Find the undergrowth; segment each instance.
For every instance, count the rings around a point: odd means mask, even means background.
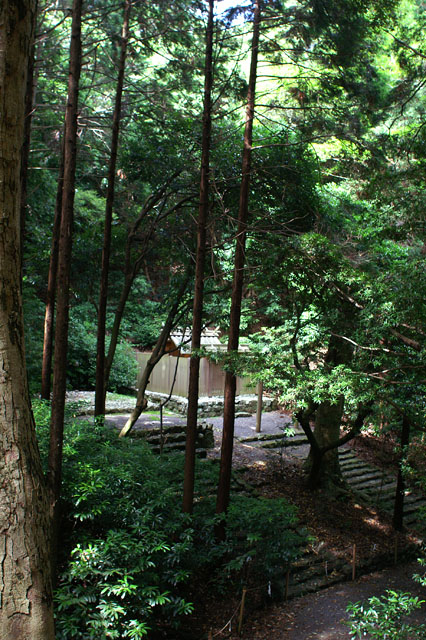
[[[183,514],[181,508],[181,487],[183,479],[183,455],[173,454],[168,457],[154,455],[142,439],[118,439],[115,431],[95,423],[75,418],[71,409],[66,421],[64,445],[62,507],[63,511],[59,564],[60,574],[55,597],[57,640],[97,640],[154,637],[156,630],[176,628],[182,617],[194,611],[190,596],[191,581],[205,571],[212,589],[222,590],[247,580],[248,574],[261,575],[271,581],[297,554],[302,545],[304,533],[297,531],[295,510],[282,499],[261,499],[241,495],[233,496],[227,518],[227,539],[218,543],[214,536],[214,494],[217,484],[218,466],[209,460],[197,461],[196,501],[193,515]],[[36,400],[34,408],[42,457],[46,460],[48,441],[49,405]]]

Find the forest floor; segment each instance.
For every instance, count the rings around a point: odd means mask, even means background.
[[[334,500],[320,491],[313,493],[306,488],[302,466],[308,452],[308,446],[286,447],[278,451],[268,450],[241,440],[253,434],[255,427],[255,417],[238,417],[236,422],[233,464],[243,482],[254,489],[257,495],[285,498],[297,507],[300,524],[311,532],[321,550],[342,558],[350,565],[352,560],[353,546],[356,545],[357,560],[371,561],[371,571],[366,575],[357,574],[355,581],[341,582],[320,591],[284,602],[271,602],[266,596],[247,598],[241,637],[251,640],[349,640],[350,634],[345,622],[347,605],[382,593],[387,589],[408,591],[422,598],[426,597],[425,590],[412,580],[412,576],[419,568],[415,562],[394,563],[395,537],[390,516],[356,500],[349,493]],[[238,588],[221,596],[215,596],[206,584],[194,585],[196,613],[188,619],[178,637],[190,640],[204,640],[208,638],[237,638],[237,614],[242,594]],[[360,458],[391,471],[395,470],[392,449],[384,451],[383,444],[370,435],[365,435],[350,444]],[[284,412],[264,413],[262,420],[262,434],[282,433],[282,429],[290,424],[290,417]],[[208,418],[214,428],[215,446],[207,455],[212,458],[219,457],[221,440],[221,418]],[[398,536],[399,550],[418,544],[418,534],[408,531]],[[108,422],[118,430],[122,427],[128,415],[125,409],[122,415],[108,415]],[[146,428],[153,418],[142,415],[136,428]],[[424,621],[426,614],[424,606],[416,619]],[[184,418],[168,418],[172,420],[184,423]],[[375,568],[375,556],[378,560]]]
[[[358,558],[373,562],[377,556],[377,566],[389,565],[382,570],[359,576],[353,581],[340,583],[315,593],[280,603],[266,603],[263,597],[260,608],[254,599],[245,610],[242,637],[251,640],[349,640],[350,632],[345,622],[348,618],[346,608],[349,603],[364,600],[374,595],[383,594],[386,589],[408,591],[425,600],[426,592],[411,577],[420,570],[417,562],[394,563],[395,535],[389,515],[351,499],[349,494],[334,500],[320,491],[313,493],[307,489],[304,481],[303,462],[308,453],[308,446],[288,447],[276,453],[234,440],[234,468],[244,468],[244,479],[249,486],[256,487],[257,494],[269,497],[284,497],[297,507],[300,524],[308,528],[323,550],[341,556],[351,563],[354,543]],[[228,594],[223,600],[203,598],[203,606],[195,626],[197,639],[206,638],[210,628],[213,638],[238,638],[236,616],[230,628],[226,623],[238,607],[241,595],[234,597]],[[370,435],[358,438],[352,444],[358,456],[372,464],[392,470],[395,464],[391,451],[384,451],[383,444]],[[291,419],[283,411],[263,415],[262,431],[270,431],[289,423]],[[398,535],[398,548],[403,549],[418,543],[418,535],[414,532],[407,531]],[[212,458],[220,454],[221,419],[214,418],[215,448],[209,454]],[[244,429],[240,422],[239,431],[254,430],[255,420],[244,419]],[[426,610],[425,604],[413,619],[424,622]]]

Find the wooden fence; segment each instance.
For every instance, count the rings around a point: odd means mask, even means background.
[[[150,377],[150,382],[146,390],[169,394],[171,389],[177,365],[176,379],[173,390],[173,395],[182,396],[186,396],[188,392],[189,372],[189,367],[190,359],[185,357],[178,358],[173,356],[165,355],[155,367]],[[219,366],[205,358],[201,358],[200,367],[199,396],[223,396],[225,373]],[[256,386],[247,378],[237,378],[237,395],[256,394]],[[138,352],[136,355],[139,366],[138,387],[142,372],[151,353]]]

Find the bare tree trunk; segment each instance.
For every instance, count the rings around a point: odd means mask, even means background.
[[[30,403],[25,365],[23,317],[21,287],[21,209],[20,190],[21,150],[24,137],[25,95],[28,61],[34,29],[36,10],[36,0],[22,0],[18,3],[5,0],[0,4],[0,139],[1,143],[0,164],[0,385],[0,443],[2,454],[0,459],[0,637],[4,640],[54,640],[54,632],[50,575],[49,540],[49,509],[48,496],[43,477]]]
[[[27,79],[25,99],[24,137],[21,158],[21,172],[20,176],[21,182],[21,247],[23,248],[24,244],[25,230],[25,224],[27,201],[27,192],[28,170],[31,136],[31,129],[33,106],[34,84],[34,70],[35,46],[33,41],[31,48],[28,63]],[[23,250],[21,256],[21,263],[23,258]]]
[[[366,405],[360,405],[357,416],[351,425],[350,429],[345,434],[333,441],[329,440],[327,444],[320,446],[310,426],[309,421],[314,412],[318,408],[317,404],[311,403],[307,409],[300,410],[295,414],[310,444],[312,457],[310,465],[308,481],[308,487],[313,490],[322,485],[323,471],[323,461],[326,454],[330,451],[338,450],[339,447],[342,446],[359,434],[364,424],[365,420],[371,411],[372,401]]]
[[[120,327],[126,304],[135,276],[132,272],[125,274],[125,280],[117,307],[115,312],[113,326],[112,328],[107,356],[105,360],[104,373],[104,385],[105,393],[107,388],[114,357],[118,341],[119,335]]]
[[[105,351],[106,317],[109,270],[111,239],[112,217],[115,192],[115,179],[121,112],[121,108],[127,46],[129,33],[129,24],[131,4],[131,0],[126,0],[125,3],[122,33],[121,48],[116,91],[112,130],[111,151],[109,166],[104,230],[104,234],[99,302],[98,315],[97,342],[96,377],[95,408],[95,416],[105,415],[105,398],[106,394],[105,381]]]
[[[61,142],[60,147],[60,162],[52,234],[52,239],[49,266],[44,326],[43,352],[42,359],[41,393],[41,397],[46,400],[50,400],[52,360],[53,350],[54,320],[56,285],[59,245],[59,238],[61,222],[62,202],[62,195],[64,171],[64,156],[63,145]]]
[[[311,489],[315,489],[321,486],[329,488],[334,485],[336,486],[342,482],[338,448],[332,448],[325,452],[324,449],[329,445],[339,440],[343,414],[344,402],[344,398],[340,397],[337,402],[332,404],[328,401],[322,402],[317,409],[315,419],[315,428],[314,435],[317,447],[311,446],[308,458],[306,463],[306,467],[309,472],[308,485]]]
[[[200,356],[193,351],[200,348],[201,344],[206,246],[206,229],[209,205],[209,174],[211,127],[211,105],[212,77],[214,0],[209,0],[209,7],[206,42],[203,120],[202,148],[199,210],[197,228],[197,245],[195,275],[195,288],[194,292],[192,334],[188,397],[185,460],[183,498],[183,512],[192,513],[193,505],[196,442],[199,384]]]
[[[252,135],[254,113],[260,22],[260,0],[255,0],[252,47],[251,48],[251,63],[248,90],[242,166],[242,176],[239,205],[238,228],[236,243],[230,318],[230,326],[228,344],[228,352],[234,352],[238,351],[242,295],[244,275],[246,231],[248,214],[250,175],[251,169]],[[220,469],[216,507],[216,512],[220,514],[226,512],[229,503],[235,414],[236,377],[230,372],[226,372],[225,379],[223,428]],[[216,531],[218,537],[223,538],[225,533],[223,524]]]
[[[398,464],[398,471],[397,484],[394,504],[393,523],[394,528],[398,531],[403,531],[403,518],[405,489],[405,480],[403,474],[403,464],[406,451],[404,450],[408,447],[410,438],[410,422],[406,415],[403,415],[400,442],[401,449],[400,458]]]
[[[313,489],[322,486],[331,489],[343,483],[339,460],[338,448],[334,447],[330,448],[331,444],[339,441],[344,407],[344,397],[342,396],[333,403],[329,401],[321,402],[316,411],[314,437],[317,446],[311,446],[309,455],[306,464],[306,468],[309,472],[308,486]],[[347,364],[352,360],[353,348],[347,341],[331,336],[325,360],[325,367],[329,370],[341,364]]]
[[[56,295],[57,305],[54,358],[54,369],[49,454],[49,480],[51,489],[53,528],[53,559],[56,555],[57,529],[59,515],[58,504],[61,489],[62,469],[62,452],[66,383],[69,307],[70,264],[71,259],[76,160],[77,146],[77,128],[79,83],[81,68],[81,26],[82,0],[73,0],[68,93],[65,121],[64,150],[64,177],[63,182],[61,224],[60,229]]]
[[[175,302],[169,311],[168,315],[156,344],[150,357],[147,362],[141,377],[135,407],[128,420],[120,432],[119,437],[123,437],[127,435],[133,427],[144,409],[146,408],[147,403],[145,396],[146,389],[149,383],[149,378],[155,366],[164,355],[169,335],[172,329],[175,325],[181,301],[187,287],[189,277],[186,277],[182,283],[177,293]]]

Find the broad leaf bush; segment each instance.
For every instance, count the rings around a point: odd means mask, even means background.
[[[63,473],[63,519],[59,563],[60,573],[55,597],[57,640],[98,640],[153,637],[154,629],[177,626],[182,618],[193,610],[191,599],[192,583],[209,574],[212,588],[235,588],[249,574],[262,575],[269,580],[296,555],[304,537],[297,532],[295,510],[282,500],[270,500],[239,496],[233,497],[228,516],[226,542],[218,543],[214,536],[215,513],[212,495],[217,484],[218,466],[207,460],[198,462],[196,485],[199,491],[193,517],[181,512],[181,488],[183,472],[183,455],[176,454],[166,457],[154,455],[142,439],[118,440],[116,432],[106,426],[76,418],[69,411],[65,431]],[[49,403],[34,401],[34,408],[42,456],[46,458],[49,422]]]
[[[407,593],[391,590],[387,590],[383,596],[369,598],[367,602],[351,604],[347,607],[350,619],[351,640],[355,640],[367,637],[379,640],[420,640],[426,638],[426,625],[412,626],[405,621],[406,617],[421,606],[424,601]]]
[[[399,591],[386,590],[385,594],[379,597],[370,597],[366,603],[350,603],[347,608],[350,618],[348,623],[351,633],[351,640],[356,640],[367,636],[373,639],[382,640],[424,640],[426,636],[426,625],[422,624],[414,626],[408,623],[406,617],[422,606],[426,600],[420,600],[417,596]],[[414,574],[413,579],[424,587],[426,586],[426,573]],[[423,557],[417,560],[421,567],[425,567],[426,561]]]

